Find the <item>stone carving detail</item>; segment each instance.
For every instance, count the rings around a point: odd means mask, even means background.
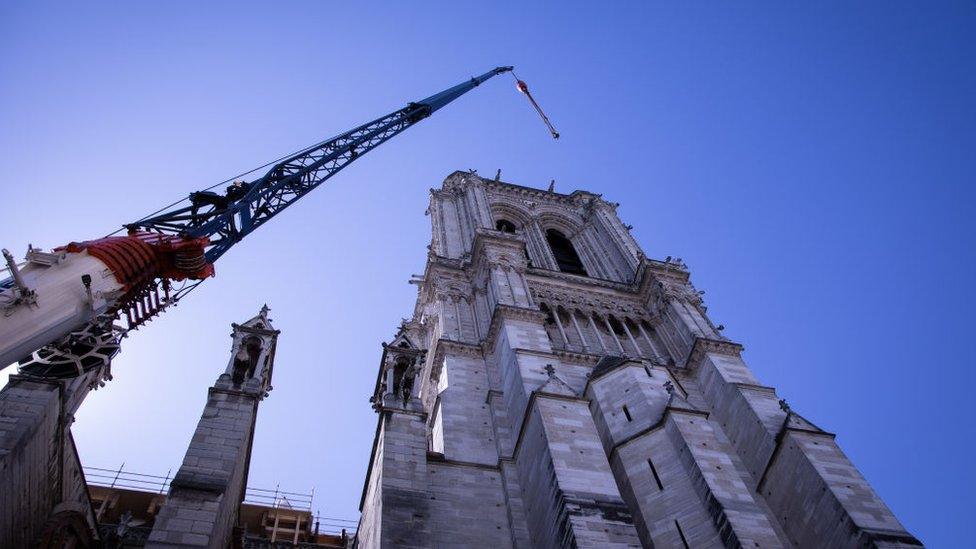
[[[702,306],[704,291],[697,290],[690,282],[678,283],[674,283],[670,282],[658,282],[658,287],[656,299],[656,308],[661,311],[664,301],[673,300],[683,301],[695,306]]]
[[[233,340],[230,360],[225,372],[218,381],[218,387],[226,389],[240,390],[258,395],[262,399],[271,389],[271,372],[273,363],[274,345],[279,332],[272,328],[268,314],[270,310],[265,304],[258,315],[243,324],[232,324],[233,332]]]
[[[544,302],[589,312],[601,313],[618,314],[643,318],[648,316],[648,310],[636,298],[623,296],[603,296],[590,291],[581,291],[577,292],[570,288],[562,286],[552,286],[533,283],[529,286],[533,296],[537,302]]]
[[[232,379],[234,383],[238,385],[244,382],[244,380],[253,376],[256,370],[262,349],[262,342],[261,338],[251,335],[244,338],[235,355],[232,373]]]

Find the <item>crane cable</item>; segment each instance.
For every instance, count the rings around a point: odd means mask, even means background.
[[[283,161],[321,146],[333,139],[327,139],[288,154],[222,181],[202,190],[209,191],[226,184],[240,180],[245,176]],[[184,197],[157,210],[151,213],[146,215],[135,222],[138,223],[165,211],[179,204],[190,201],[188,197]],[[124,226],[104,236],[107,238],[118,234],[128,227]]]
[[[549,119],[533,97],[530,92],[526,83],[518,78],[515,74],[513,69],[511,73],[516,82],[517,89],[526,96],[532,105],[538,113],[547,127],[554,139],[559,139],[560,135],[553,126]]]
[[[208,191],[240,179],[245,176],[297,155],[321,146],[333,139],[329,138],[281,157],[208,187],[203,191]],[[551,122],[531,94],[526,83],[518,78],[512,69],[511,73],[516,82],[517,89],[526,96],[540,116],[554,139],[559,139],[560,135],[553,126]],[[167,210],[181,203],[189,201],[188,197],[184,197],[153,212],[139,219],[134,223],[138,223]],[[113,236],[125,230],[127,226],[124,226],[106,235],[106,237]]]

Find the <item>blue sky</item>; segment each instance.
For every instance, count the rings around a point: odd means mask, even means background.
[[[509,78],[496,79],[365,157],[220,259],[217,274],[181,305],[126,340],[110,385],[88,397],[73,431],[86,464],[160,474],[178,468],[209,387],[227,363],[230,323],[247,319],[266,301],[281,332],[273,393],[261,408],[249,484],[315,493],[322,514],[355,519],[376,419],[368,404],[383,342],[411,312],[416,290],[405,281],[423,268],[429,235],[426,193],[454,169],[472,169],[528,186],[592,190],[621,203],[620,213],[650,257],[683,257],[715,320],[746,347],[746,362],[800,413],[831,432],[908,529],[932,547],[953,547],[969,537],[968,511],[973,505],[973,341],[976,139],[976,4],[947,2],[666,4],[642,3],[240,3],[4,3],[0,7],[0,244],[21,254],[29,242],[44,248],[102,235],[182,196],[401,106],[496,65],[514,64],[564,137],[554,143]]]

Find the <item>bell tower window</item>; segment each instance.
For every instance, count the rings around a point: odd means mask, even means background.
[[[514,223],[505,219],[500,219],[496,221],[496,230],[502,232],[511,234],[515,234],[517,229]]]
[[[571,241],[562,233],[554,229],[550,229],[546,231],[546,239],[552,251],[560,271],[573,274],[588,276],[586,271]]]
[[[498,219],[495,226],[497,231],[509,234],[516,234],[518,230],[517,226],[512,222],[506,219]],[[533,266],[532,260],[527,247],[525,247],[524,254],[529,267]]]

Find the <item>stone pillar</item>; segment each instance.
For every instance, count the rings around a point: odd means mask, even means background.
[[[578,322],[576,314],[577,312],[574,308],[569,311],[576,332],[581,342],[581,347],[583,352],[590,352],[590,346],[585,338]]]
[[[78,539],[90,539],[94,534],[94,518],[80,471],[80,465],[69,430],[75,412],[90,389],[107,376],[107,369],[100,367],[78,377],[69,379],[46,379],[14,374],[0,392],[0,547],[33,547],[61,533],[55,531],[68,515],[77,516],[73,529],[89,530],[71,533]]]
[[[764,498],[791,542],[799,546],[817,545],[837,547],[916,547],[922,544],[909,534],[835,442],[834,435],[822,430],[792,411],[776,394],[774,389],[760,385],[739,355],[740,346],[730,342],[698,338],[689,359],[688,366],[701,388],[705,401],[711,406],[752,478],[751,488]]]
[[[533,547],[636,547],[640,545],[632,517],[620,494],[587,402],[566,380],[581,378],[581,373],[560,364],[551,354],[544,328],[544,315],[537,311],[511,308],[496,310],[498,328],[492,345],[494,357],[508,357],[498,364],[502,385],[502,404],[515,444],[513,458],[522,489],[528,533]]]
[[[431,495],[428,489],[427,436],[427,416],[420,401],[422,383],[417,377],[424,363],[424,355],[402,332],[389,344],[385,344],[381,367],[393,389],[381,388],[379,380],[373,396],[374,408],[379,414],[379,422],[360,508],[362,514],[357,534],[358,546],[365,548],[405,547],[410,548],[432,547],[432,542],[429,506]],[[401,373],[392,376],[397,364],[404,365]],[[411,387],[402,387],[409,380],[413,380]]]
[[[361,528],[365,528],[367,534],[360,537],[361,546],[371,548],[426,548],[432,546],[430,524],[427,459],[426,423],[424,414],[402,409],[383,409],[381,413],[379,434],[374,451],[372,471],[364,498],[372,499],[375,503],[365,511],[361,520]]]
[[[233,529],[237,524],[240,504],[244,496],[258,405],[271,389],[271,377],[278,330],[273,329],[267,316],[268,308],[264,307],[259,315],[242,325],[233,324],[233,344],[231,358],[226,370],[209,390],[207,403],[180,468],[172,481],[166,502],[160,510],[146,547],[157,548],[188,547],[226,547],[230,543]]]
[[[586,314],[587,317],[601,352],[605,354],[607,353],[607,349],[603,342],[602,338],[599,333],[599,331],[593,319],[593,311],[587,311]]]

